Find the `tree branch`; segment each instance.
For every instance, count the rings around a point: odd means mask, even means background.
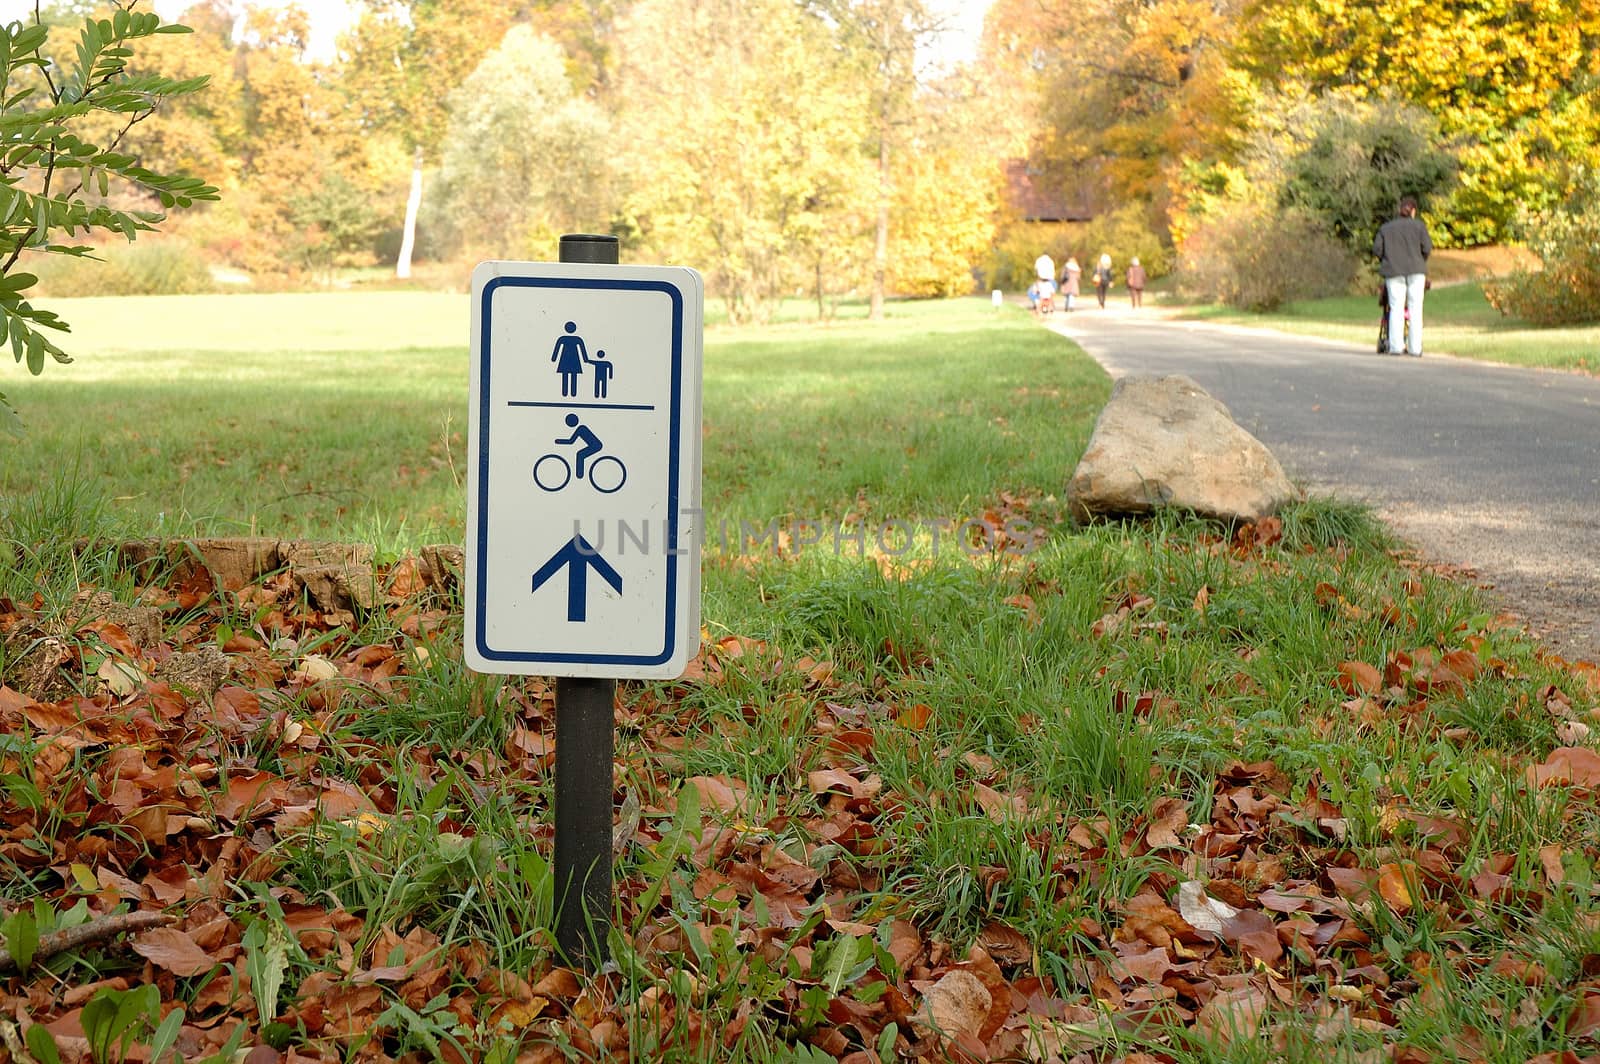
[[[5,1043],[6,1053],[11,1053],[11,1064],[39,1064],[30,1055],[26,1045],[22,1045],[22,1037],[16,1031],[16,1025],[8,1019],[0,1019],[0,1042]]]
[[[36,1060],[27,1051],[22,1039],[19,1035],[17,1024],[8,1020],[0,1020],[0,1041],[9,1053],[13,1064],[37,1064]]]
[[[1080,64],[1085,68],[1120,79],[1148,83],[1171,89],[1181,87],[1181,80],[1173,81],[1134,71],[1097,63],[1087,60],[1080,60]]]
[[[138,911],[124,914],[105,915],[95,918],[84,924],[41,935],[32,960],[39,962],[57,954],[91,943],[107,940],[125,932],[135,932],[171,924],[176,918],[163,912]],[[7,949],[0,948],[0,972],[9,971],[18,966],[16,960]]]

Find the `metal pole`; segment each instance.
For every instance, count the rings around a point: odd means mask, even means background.
[[[607,960],[607,940],[612,909],[612,867],[614,720],[615,678],[558,678],[556,692],[555,846],[556,936],[558,948],[569,962],[589,972],[597,969]],[[618,264],[619,242],[614,236],[576,234],[560,237],[559,262],[568,263]]]

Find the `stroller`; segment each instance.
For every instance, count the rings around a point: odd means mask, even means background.
[[[1043,317],[1054,313],[1056,287],[1053,281],[1041,278],[1035,281],[1028,289],[1028,294],[1035,310]]]
[[[1380,281],[1378,300],[1380,311],[1379,327],[1376,348],[1377,353],[1386,355],[1389,351],[1389,302],[1387,285]],[[1404,350],[1409,348],[1410,320],[1410,309],[1408,305],[1403,314],[1405,332],[1402,336],[1400,347]],[[1424,291],[1431,290],[1433,282],[1429,279],[1424,282]]]
[[[1378,300],[1380,314],[1376,350],[1377,354],[1388,354],[1390,350],[1389,301],[1387,285],[1380,282]],[[1404,328],[1409,332],[1410,315],[1408,306],[1404,312]],[[1403,333],[1401,346],[1402,350],[1406,347],[1405,341],[1408,337]]]

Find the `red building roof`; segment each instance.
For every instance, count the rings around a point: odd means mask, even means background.
[[[1007,196],[1011,206],[1019,212],[1025,221],[1051,222],[1092,220],[1093,215],[1079,189],[1070,189],[1064,184],[1050,179],[1043,170],[1030,164],[1027,159],[1008,159],[1005,165]]]

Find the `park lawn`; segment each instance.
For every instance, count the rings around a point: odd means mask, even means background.
[[[1600,372],[1600,325],[1543,328],[1503,316],[1486,301],[1480,281],[1434,287],[1426,296],[1424,318],[1426,352],[1518,365],[1594,373]],[[1251,314],[1220,306],[1185,308],[1185,317],[1255,326],[1367,345],[1375,344],[1379,312],[1375,294],[1294,302],[1269,313]]]
[[[22,400],[40,427],[69,417],[135,432],[160,456],[130,472],[78,435],[76,464],[54,473],[39,449],[30,491],[4,493],[0,607],[0,893],[36,908],[4,925],[8,943],[127,904],[171,911],[177,925],[138,943],[151,968],[100,937],[4,981],[6,1014],[83,1025],[63,991],[104,978],[150,979],[187,1060],[262,1041],[309,1059],[613,1059],[794,1061],[946,1059],[948,1041],[998,1057],[1328,1062],[1381,1054],[1511,1061],[1595,1052],[1600,912],[1595,873],[1600,761],[1584,740],[1600,709],[1600,676],[1551,658],[1485,611],[1472,590],[1402,560],[1366,513],[1323,499],[1233,531],[1176,516],[1076,529],[1061,523],[1057,493],[1109,388],[1103,374],[1066,340],[977,300],[897,306],[890,324],[716,330],[707,341],[705,497],[714,534],[705,559],[704,649],[684,680],[620,685],[614,968],[597,977],[564,972],[551,946],[551,684],[470,674],[461,665],[459,592],[418,587],[404,557],[387,570],[391,592],[371,611],[318,612],[281,579],[214,596],[199,575],[135,578],[120,568],[106,538],[169,528],[159,503],[200,426],[181,398],[212,367],[207,401],[230,412],[205,446],[233,460],[178,484],[208,513],[234,521],[256,473],[297,457],[311,486],[367,460],[319,423],[329,409],[391,411],[438,424],[462,417],[465,352],[430,310],[359,296],[293,304],[312,353],[243,335],[195,351],[155,344],[74,383],[72,366]],[[450,444],[428,480],[390,480],[370,501],[393,558],[414,547],[429,506],[459,534]],[[160,642],[139,648],[80,599],[89,587],[160,609]],[[145,679],[180,653],[225,658],[232,671],[217,696]],[[310,504],[259,529],[288,536],[350,533],[361,520]],[[167,319],[248,321],[257,307],[169,303]],[[1011,538],[929,531],[970,518],[1037,530]],[[375,320],[362,340],[311,320],[316,309]],[[382,335],[420,337],[413,348],[382,349]],[[148,1045],[154,1013],[133,1028]]]

